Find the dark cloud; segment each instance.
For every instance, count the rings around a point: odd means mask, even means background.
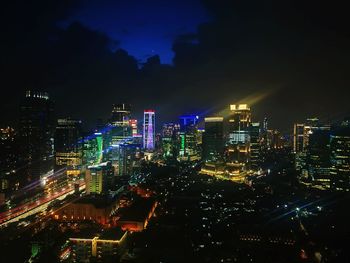
[[[204,5],[213,17],[213,21],[199,26],[196,34],[179,35],[172,46],[175,53],[174,66],[162,65],[160,56],[150,56],[140,69],[137,60],[124,50],[118,48],[119,42],[111,39],[105,34],[74,22],[65,28],[57,28],[57,23],[78,7],[71,1],[39,1],[34,7],[24,1],[4,10],[6,15],[0,19],[5,29],[1,35],[5,41],[1,41],[1,70],[4,76],[0,82],[8,99],[2,99],[1,108],[3,112],[17,111],[18,99],[26,88],[39,88],[48,90],[56,100],[57,110],[62,115],[71,115],[92,121],[100,117],[107,118],[113,103],[130,102],[139,118],[143,108],[153,107],[158,111],[159,122],[175,119],[179,114],[192,111],[209,114],[231,103],[247,101],[252,102],[255,121],[268,116],[274,126],[287,130],[295,120],[300,120],[312,115],[319,115],[325,119],[341,117],[350,113],[348,103],[350,78],[349,65],[350,57],[346,10],[339,1],[332,1],[325,5],[318,1],[311,1],[208,0],[203,0]],[[115,25],[122,30],[124,25]]]
[[[208,101],[208,94],[220,101],[237,101],[251,94],[264,93],[268,90],[275,90],[254,106],[254,112],[257,119],[261,119],[265,114],[271,117],[273,124],[285,128],[297,119],[301,120],[310,115],[319,115],[324,118],[337,117],[343,114],[349,114],[348,98],[349,94],[348,87],[350,83],[349,74],[349,52],[347,47],[349,43],[349,35],[346,29],[346,8],[340,1],[330,2],[324,5],[318,1],[236,1],[232,0],[226,1],[204,0],[204,4],[216,19],[211,23],[200,25],[197,36],[198,43],[187,40],[186,36],[179,39],[174,45],[175,57],[174,61],[178,71],[182,71],[186,80],[192,80],[188,84],[183,86],[184,90],[191,89],[191,94],[197,94],[196,101]]]

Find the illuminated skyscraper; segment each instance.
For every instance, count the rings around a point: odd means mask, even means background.
[[[331,159],[330,157],[331,164],[330,173],[331,183],[331,187],[333,190],[344,191],[350,191],[350,121],[346,120],[339,125],[332,128],[330,139],[330,143]]]
[[[128,137],[132,136],[132,128],[131,126],[132,122],[130,122],[131,118],[131,106],[128,104],[115,104],[117,105],[113,105],[112,114],[110,121],[112,128],[109,133],[111,137],[111,144],[114,145],[118,144],[121,141]]]
[[[299,153],[303,151],[304,141],[304,128],[305,124],[300,124],[296,123],[295,125],[294,123],[293,138],[293,149],[294,153]]]
[[[56,128],[55,137],[55,170],[59,170],[63,167],[67,167],[67,175],[76,175],[80,174],[80,167],[82,163],[82,149],[81,126],[81,120],[65,119],[58,119]]]
[[[128,125],[128,123],[131,118],[131,106],[128,104],[123,104],[115,104],[113,105],[112,114],[110,121],[111,124],[115,126],[119,126],[124,125],[122,126]]]
[[[138,171],[139,165],[138,161],[140,160],[141,152],[141,146],[140,144],[136,144],[129,142],[130,143],[126,143],[120,144],[118,148],[119,152],[118,164],[118,168],[117,172],[119,176],[129,176],[133,174],[134,172]]]
[[[122,143],[128,138],[132,136],[132,129],[130,120],[131,118],[131,105],[122,103],[124,104],[114,104],[112,110],[111,117],[107,126],[107,128],[103,133],[103,147],[105,151],[103,157],[104,161],[110,161],[117,162],[119,152],[116,146]]]
[[[162,128],[161,137],[161,141],[163,158],[169,160],[178,158],[177,157],[179,136],[180,126],[179,124],[169,123],[165,123]]]
[[[203,136],[203,160],[207,162],[214,162],[223,160],[224,147],[223,134],[223,117],[206,117],[205,120],[205,130]]]
[[[53,152],[55,124],[53,105],[47,93],[32,91],[27,91],[21,103],[20,110],[20,114],[19,133],[22,153],[21,155],[22,159],[26,165],[26,176],[28,180],[38,179],[43,174],[53,168]]]
[[[131,127],[131,131],[132,137],[137,137],[138,133],[138,123],[137,119],[130,119],[129,122],[129,126]]]
[[[304,128],[303,146],[303,151],[307,151],[306,150],[308,146],[309,140],[309,135],[312,134],[312,133],[314,129],[318,129],[321,126],[318,118],[314,117],[312,118],[308,118],[305,123]]]
[[[230,105],[230,111],[231,113],[228,120],[228,134],[227,149],[227,163],[233,165],[237,171],[241,171],[246,170],[250,160],[250,136],[251,114],[251,110],[247,104],[240,104],[238,105]]]
[[[102,133],[96,131],[93,135],[85,136],[82,143],[83,143],[83,164],[86,165],[97,165],[97,164],[102,162],[103,158],[103,138]]]
[[[251,152],[250,157],[250,168],[254,170],[258,170],[260,168],[261,156],[260,134],[260,123],[258,122],[254,122],[256,123],[251,123],[250,132],[250,148]]]
[[[329,164],[326,164],[326,156],[328,156],[327,159],[329,160],[328,147],[329,149],[329,134],[330,126],[320,124],[319,119],[314,117],[315,118],[308,118],[305,123],[301,124],[294,124],[293,139],[293,150],[295,154],[295,166],[297,171],[299,171],[303,179],[312,180],[314,184],[318,180],[314,179],[318,176],[321,181],[323,180],[327,181],[329,186],[329,179],[326,178],[329,171]],[[310,140],[312,140],[312,145],[310,145]],[[315,175],[316,177],[312,177]]]
[[[86,187],[86,193],[89,194],[95,194],[108,193],[108,190],[111,190],[113,186],[114,174],[114,168],[111,164],[111,162],[104,162],[106,163],[101,163],[97,165],[91,166],[90,165],[86,171],[85,179]]]
[[[180,142],[179,151],[179,155],[178,157],[180,161],[192,161],[200,159],[200,154],[198,144],[198,127],[197,123],[200,118],[196,115],[184,115],[180,117],[180,123],[179,144]]]
[[[147,150],[154,150],[155,146],[155,111],[153,110],[145,110],[144,113],[143,135],[143,148]]]

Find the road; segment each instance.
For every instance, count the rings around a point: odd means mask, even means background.
[[[74,193],[74,185],[70,186],[65,187],[67,188],[62,188],[61,191],[56,192],[52,194],[50,193],[42,197],[35,201],[29,202],[20,206],[14,208],[0,214],[0,228],[8,224],[27,218],[29,216],[45,211],[50,203],[55,200],[63,200],[69,195]],[[80,190],[83,190],[85,187],[85,183],[80,181]]]

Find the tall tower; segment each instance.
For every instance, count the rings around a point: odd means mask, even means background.
[[[143,135],[143,148],[147,150],[153,150],[155,146],[155,111],[153,110],[145,110],[144,113]]]
[[[304,143],[304,128],[305,124],[300,124],[296,123],[295,125],[294,123],[293,138],[293,149],[294,153],[299,153],[303,151]]]
[[[179,138],[180,140],[179,155],[178,157],[180,161],[192,161],[200,159],[200,154],[198,146],[198,125],[197,125],[199,118],[197,115],[181,115],[180,118],[180,129]]]
[[[109,121],[107,131],[103,133],[103,149],[107,151],[105,153],[102,160],[107,161],[111,160],[113,163],[117,161],[119,157],[118,156],[118,148],[117,150],[118,145],[123,143],[126,139],[132,136],[130,121],[131,117],[131,108],[130,104],[120,103],[122,104],[114,104],[112,110],[111,117]]]
[[[330,139],[330,149],[331,153],[330,157],[331,167],[330,169],[331,187],[333,190],[342,191],[350,191],[350,121],[344,121],[339,125],[332,128]]]
[[[169,123],[168,123],[163,124],[163,125],[161,133],[162,139],[161,145],[162,145],[163,158],[168,159],[168,160],[175,159],[177,158],[178,150],[178,142],[180,126],[179,124]]]
[[[223,117],[206,117],[205,120],[205,131],[203,135],[203,150],[202,157],[203,155],[203,160],[211,162],[222,161],[223,157],[223,145],[224,147],[223,139]]]
[[[67,167],[67,175],[79,175],[80,173],[79,167],[82,163],[82,154],[81,131],[81,121],[67,118],[68,119],[58,119],[57,122],[55,137],[55,171],[63,167]]]
[[[251,122],[250,133],[250,167],[254,170],[258,170],[260,166],[261,160],[261,147],[260,142],[261,134],[260,123],[258,122],[253,122],[252,124]]]
[[[19,130],[20,142],[22,146],[22,153],[21,155],[22,159],[26,165],[26,174],[27,182],[38,178],[53,168],[53,150],[55,121],[54,116],[53,104],[49,98],[48,94],[44,92],[31,91],[27,91],[21,103],[20,110],[20,117]]]
[[[251,116],[251,112],[250,107],[246,104],[241,104],[237,105],[230,105],[230,111],[231,113],[229,117],[229,129],[228,131],[229,133],[227,145],[227,162],[233,164],[238,168],[244,170],[249,163],[250,157],[250,136]]]
[[[131,106],[132,105],[123,103],[121,104],[114,104],[113,106],[111,119],[110,121],[112,125],[117,126],[128,125],[128,123],[131,117]]]

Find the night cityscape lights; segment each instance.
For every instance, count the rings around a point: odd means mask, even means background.
[[[211,0],[161,1],[134,0],[130,1],[30,1],[19,0],[2,2],[0,19],[3,39],[0,43],[1,88],[0,143],[0,263],[188,263],[350,263],[350,209],[350,96],[348,7],[340,1],[258,1]]]

